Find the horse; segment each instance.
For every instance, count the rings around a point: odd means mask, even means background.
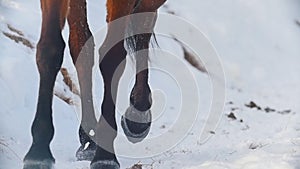
[[[68,41],[72,60],[76,68],[77,74],[79,80],[82,116],[79,128],[79,140],[81,145],[77,151],[76,156],[78,160],[90,160],[90,169],[119,169],[120,165],[115,153],[113,144],[117,134],[117,128],[115,116],[115,102],[117,95],[118,83],[125,67],[129,47],[135,51],[148,50],[151,37],[155,36],[153,31],[157,16],[157,10],[164,4],[166,0],[107,0],[106,4],[107,12],[106,20],[108,29],[103,43],[99,50],[100,61],[99,66],[104,83],[104,95],[101,107],[101,116],[98,122],[95,116],[92,91],[92,68],[94,64],[94,40],[87,21],[87,15],[86,0],[41,0],[42,20],[42,24],[40,38],[37,46],[36,57],[36,61],[40,79],[39,84],[39,89],[37,106],[35,116],[31,127],[32,143],[23,161],[23,169],[49,169],[53,167],[55,163],[55,159],[52,154],[49,145],[54,135],[54,128],[52,114],[53,87],[58,73],[61,67],[63,60],[63,55],[66,44],[63,39],[62,33],[66,20],[69,26],[69,39]],[[142,141],[148,134],[151,123],[151,113],[150,108],[152,104],[151,95],[151,90],[148,83],[148,52],[143,52],[134,56],[136,67],[135,83],[130,94],[130,106],[122,117],[121,122],[123,130],[129,141],[136,143]],[[139,20],[124,19],[117,25],[111,24],[116,20],[132,14],[144,13],[150,11],[151,15]],[[146,29],[148,33],[143,33],[134,35],[125,39],[126,29],[130,29],[130,25],[139,28]],[[110,48],[106,47],[111,43],[111,38],[116,34],[122,38]]]

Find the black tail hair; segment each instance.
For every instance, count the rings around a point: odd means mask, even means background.
[[[147,14],[144,16],[147,16],[142,18],[140,17],[143,16],[143,14],[140,16],[134,15],[134,11],[133,13],[133,17],[129,17],[129,20],[126,31],[126,36],[125,45],[129,54],[129,55],[134,56],[134,53],[144,48],[139,45],[144,42],[143,41],[143,35],[146,34],[150,35],[150,40],[148,43],[150,44],[151,48],[159,48],[159,47],[156,36],[154,32],[154,28],[157,17],[157,13],[149,13],[149,18]],[[141,29],[146,29],[139,32],[142,32],[140,33],[146,32],[143,34],[138,34],[137,31]],[[136,9],[142,0],[139,0],[136,5],[135,9]],[[139,24],[142,23],[144,24]]]

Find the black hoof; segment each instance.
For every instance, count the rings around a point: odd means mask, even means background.
[[[49,146],[47,146],[36,144],[32,144],[29,151],[28,152],[25,156],[24,159],[24,169],[51,169],[51,168],[55,162],[55,160],[50,150]]]
[[[120,167],[119,163],[113,160],[101,160],[103,161],[98,161],[94,162],[90,165],[90,169],[120,169]]]
[[[78,161],[92,161],[95,155],[96,151],[96,146],[94,142],[90,144],[86,147],[82,145],[79,148],[76,153],[76,157]]]
[[[24,165],[23,169],[54,169],[54,161],[52,160],[34,161],[36,160],[26,160],[24,161]]]
[[[150,110],[142,111],[140,111],[136,109],[132,106],[130,106],[127,110],[125,114],[124,116],[123,114],[121,121],[121,125],[126,136],[129,141],[133,143],[141,142],[148,134],[150,130],[151,122],[152,119],[151,112]]]

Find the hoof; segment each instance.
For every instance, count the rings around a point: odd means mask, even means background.
[[[76,157],[78,161],[92,161],[95,155],[96,151],[96,145],[89,144],[91,145],[87,146],[87,148],[85,148],[82,144],[79,148],[76,153]]]
[[[90,169],[120,169],[120,167],[119,163],[113,160],[104,160],[102,161],[98,161],[94,162],[90,165]]]
[[[144,111],[140,111],[136,109],[132,106],[130,106],[127,110],[125,114],[124,116],[123,114],[121,121],[121,125],[126,136],[129,141],[133,143],[141,142],[148,134],[150,130],[151,122],[152,119],[151,112],[150,110]]]
[[[24,165],[23,169],[54,169],[54,161],[52,160],[35,161],[33,161],[35,160],[26,160],[24,161]]]
[[[28,152],[25,156],[23,162],[24,160],[24,164],[23,169],[52,169],[54,166],[55,160],[50,150],[49,146],[41,146],[37,144],[32,144],[29,151]]]

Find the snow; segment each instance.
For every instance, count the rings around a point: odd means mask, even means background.
[[[126,141],[120,128],[116,144],[116,149],[122,168],[128,168],[137,163],[142,164],[143,168],[214,169],[259,169],[263,168],[278,169],[300,169],[300,163],[300,97],[300,66],[300,28],[294,21],[300,19],[300,2],[296,0],[254,0],[250,1],[244,0],[192,0],[184,2],[179,0],[169,0],[165,7],[161,8],[160,12],[174,11],[178,15],[194,25],[206,35],[218,51],[221,59],[226,77],[226,99],[225,106],[221,121],[209,140],[204,143],[199,143],[199,137],[209,111],[212,97],[212,89],[209,77],[205,74],[199,72],[187,65],[183,58],[181,48],[175,41],[162,37],[157,37],[161,48],[168,51],[169,55],[158,54],[151,57],[151,65],[155,67],[164,67],[181,78],[185,76],[187,71],[191,71],[196,78],[196,84],[198,88],[199,98],[186,100],[190,106],[199,105],[200,111],[194,121],[192,129],[187,132],[183,139],[177,140],[176,144],[160,149],[159,145],[164,145],[172,141],[167,139],[157,144],[149,144],[148,149],[142,149],[143,144],[133,145]],[[30,127],[33,119],[36,107],[39,77],[35,63],[35,50],[29,49],[21,44],[17,44],[0,33],[0,134],[0,169],[16,169],[22,167],[22,160],[31,143]],[[71,106],[54,96],[53,103],[55,134],[51,147],[56,158],[56,169],[70,168],[83,169],[88,168],[90,162],[77,162],[75,158],[75,152],[79,145],[77,133],[80,115],[78,105]],[[155,139],[173,132],[171,128],[180,115],[181,101],[180,90],[184,90],[188,85],[179,85],[166,73],[156,70],[152,70],[150,84],[153,89],[154,101],[153,111],[155,121],[150,132],[149,138]],[[25,37],[36,44],[39,38],[41,18],[40,5],[38,1],[0,0],[0,31],[12,33],[7,27],[7,23],[23,32]],[[129,95],[133,82],[132,76],[133,70],[130,59],[121,82],[118,99],[117,121],[120,125],[120,115],[124,113],[127,108]],[[88,1],[89,21],[93,34],[105,25],[105,1]],[[95,105],[98,115],[102,98],[102,82],[99,72],[96,67],[94,74],[96,83],[94,87],[95,97]],[[77,75],[66,48],[63,67],[67,68],[73,79]],[[59,75],[56,82],[55,92],[71,93],[63,82],[63,77]],[[263,109],[269,107],[277,111],[267,113],[262,110],[252,109],[245,107],[251,100]],[[232,111],[237,119],[233,120],[226,116]],[[67,41],[68,26],[62,34]],[[286,114],[279,113],[285,110],[292,110]],[[170,59],[172,54],[176,55],[177,59]],[[129,150],[135,150],[132,154],[128,154]]]

